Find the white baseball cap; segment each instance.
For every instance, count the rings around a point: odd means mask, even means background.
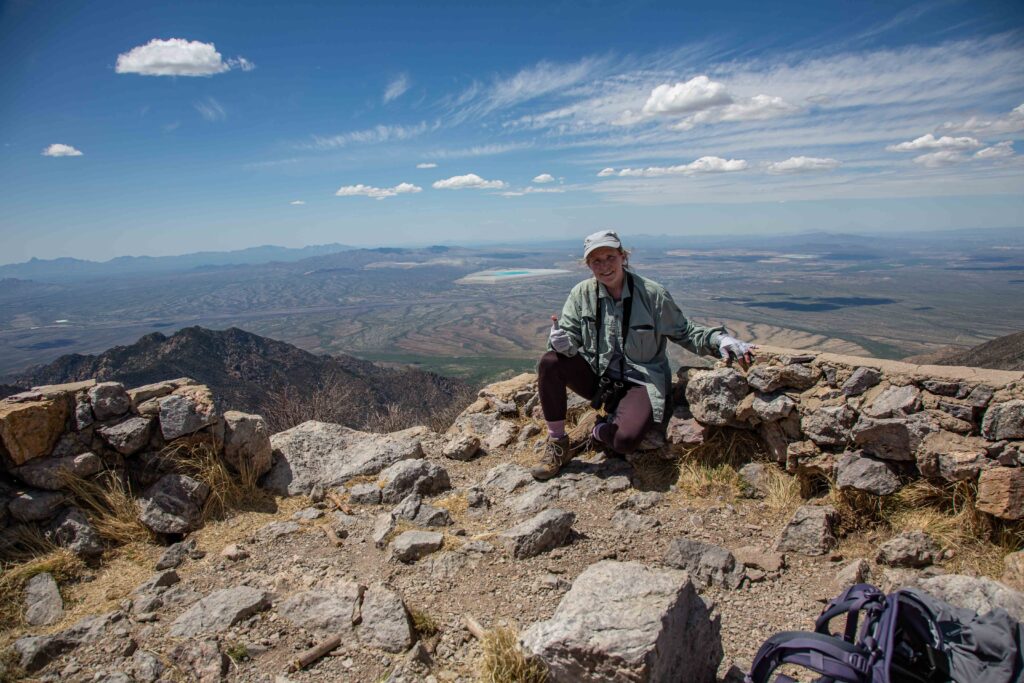
[[[609,247],[617,249],[621,249],[621,242],[616,232],[611,230],[601,230],[587,236],[584,240],[584,253],[583,258],[586,259],[589,254],[596,249],[604,247]]]

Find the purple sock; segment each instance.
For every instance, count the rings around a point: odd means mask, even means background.
[[[550,439],[555,440],[565,438],[566,435],[565,430],[565,420],[560,420],[558,421],[547,421],[548,433]]]
[[[592,437],[596,440],[610,447],[612,444],[614,433],[613,425],[609,423],[601,422],[596,424],[592,431]]]

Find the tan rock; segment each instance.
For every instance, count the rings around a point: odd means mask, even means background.
[[[1001,581],[1017,591],[1024,591],[1024,551],[1018,551],[1007,554],[1004,559],[1004,572],[1001,578]]]
[[[981,511],[1006,520],[1018,520],[1024,518],[1024,468],[997,467],[982,472],[979,478],[978,493],[976,508]]]
[[[133,407],[138,410],[140,405],[150,400],[171,394],[175,390],[181,387],[197,385],[198,383],[190,378],[184,377],[146,385],[131,389],[126,390],[129,396]]]
[[[988,442],[978,437],[972,437],[946,431],[940,431],[926,435],[916,451],[916,460],[921,473],[929,477],[939,477],[948,481],[974,481],[981,470],[995,466],[995,462],[988,457]]]
[[[4,401],[0,402],[0,437],[9,455],[16,465],[21,465],[30,460],[47,455],[52,449],[62,433],[69,410],[68,401],[61,396],[22,403]]]
[[[513,401],[518,393],[531,389],[536,382],[537,378],[536,373],[523,373],[510,379],[491,384],[485,387],[478,393],[481,398],[492,397],[504,402]]]
[[[821,454],[820,450],[814,442],[809,440],[788,443],[787,447],[786,462],[786,470],[791,473],[796,471],[802,461],[815,458]]]
[[[32,388],[31,392],[40,394],[42,398],[55,398],[61,396],[70,396],[82,391],[90,389],[97,384],[95,378],[83,381],[53,385],[45,385]]]

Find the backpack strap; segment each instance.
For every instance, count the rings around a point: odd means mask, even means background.
[[[869,584],[855,584],[831,601],[815,622],[815,632],[820,634],[829,635],[829,623],[835,617],[845,613],[847,617],[843,636],[844,640],[850,643],[857,642],[857,627],[861,610],[868,611],[868,617],[865,621],[863,631],[873,622],[885,607],[885,595],[877,588]]]
[[[793,664],[823,675],[823,681],[842,683],[869,683],[872,664],[869,655],[857,646],[834,637],[818,633],[789,631],[779,633],[771,637],[762,645],[754,659],[750,672],[745,678],[745,683],[769,683],[769,678],[776,668],[783,664]]]

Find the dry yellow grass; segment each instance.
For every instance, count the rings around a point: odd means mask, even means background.
[[[479,679],[484,683],[545,683],[548,679],[547,672],[541,663],[526,657],[518,645],[518,635],[513,629],[498,627],[487,632],[481,642],[483,652],[479,667]]]
[[[766,489],[764,501],[768,509],[775,515],[788,517],[805,501],[800,494],[800,485],[796,477],[792,476],[775,466],[768,466],[766,470]]]
[[[9,563],[4,565],[0,574],[0,617],[9,633],[14,629],[23,625],[23,605],[25,584],[33,577],[42,573],[50,573],[60,586],[75,581],[82,575],[86,568],[83,562],[68,550],[56,548],[43,540],[37,541],[36,550],[49,549],[38,556],[19,563]]]
[[[226,463],[218,454],[216,444],[199,441],[188,442],[168,448],[161,454],[172,462],[175,470],[207,485],[210,489],[210,493],[204,505],[203,515],[205,519],[223,519],[230,511],[257,509],[269,505],[269,496],[257,486],[255,473],[245,468],[239,473],[233,473]]]
[[[84,479],[61,471],[61,480],[64,488],[72,494],[79,506],[83,508],[97,532],[104,539],[119,544],[123,544],[141,540],[152,540],[153,534],[138,520],[138,508],[129,484],[123,477],[112,471],[108,471],[93,479]]]

